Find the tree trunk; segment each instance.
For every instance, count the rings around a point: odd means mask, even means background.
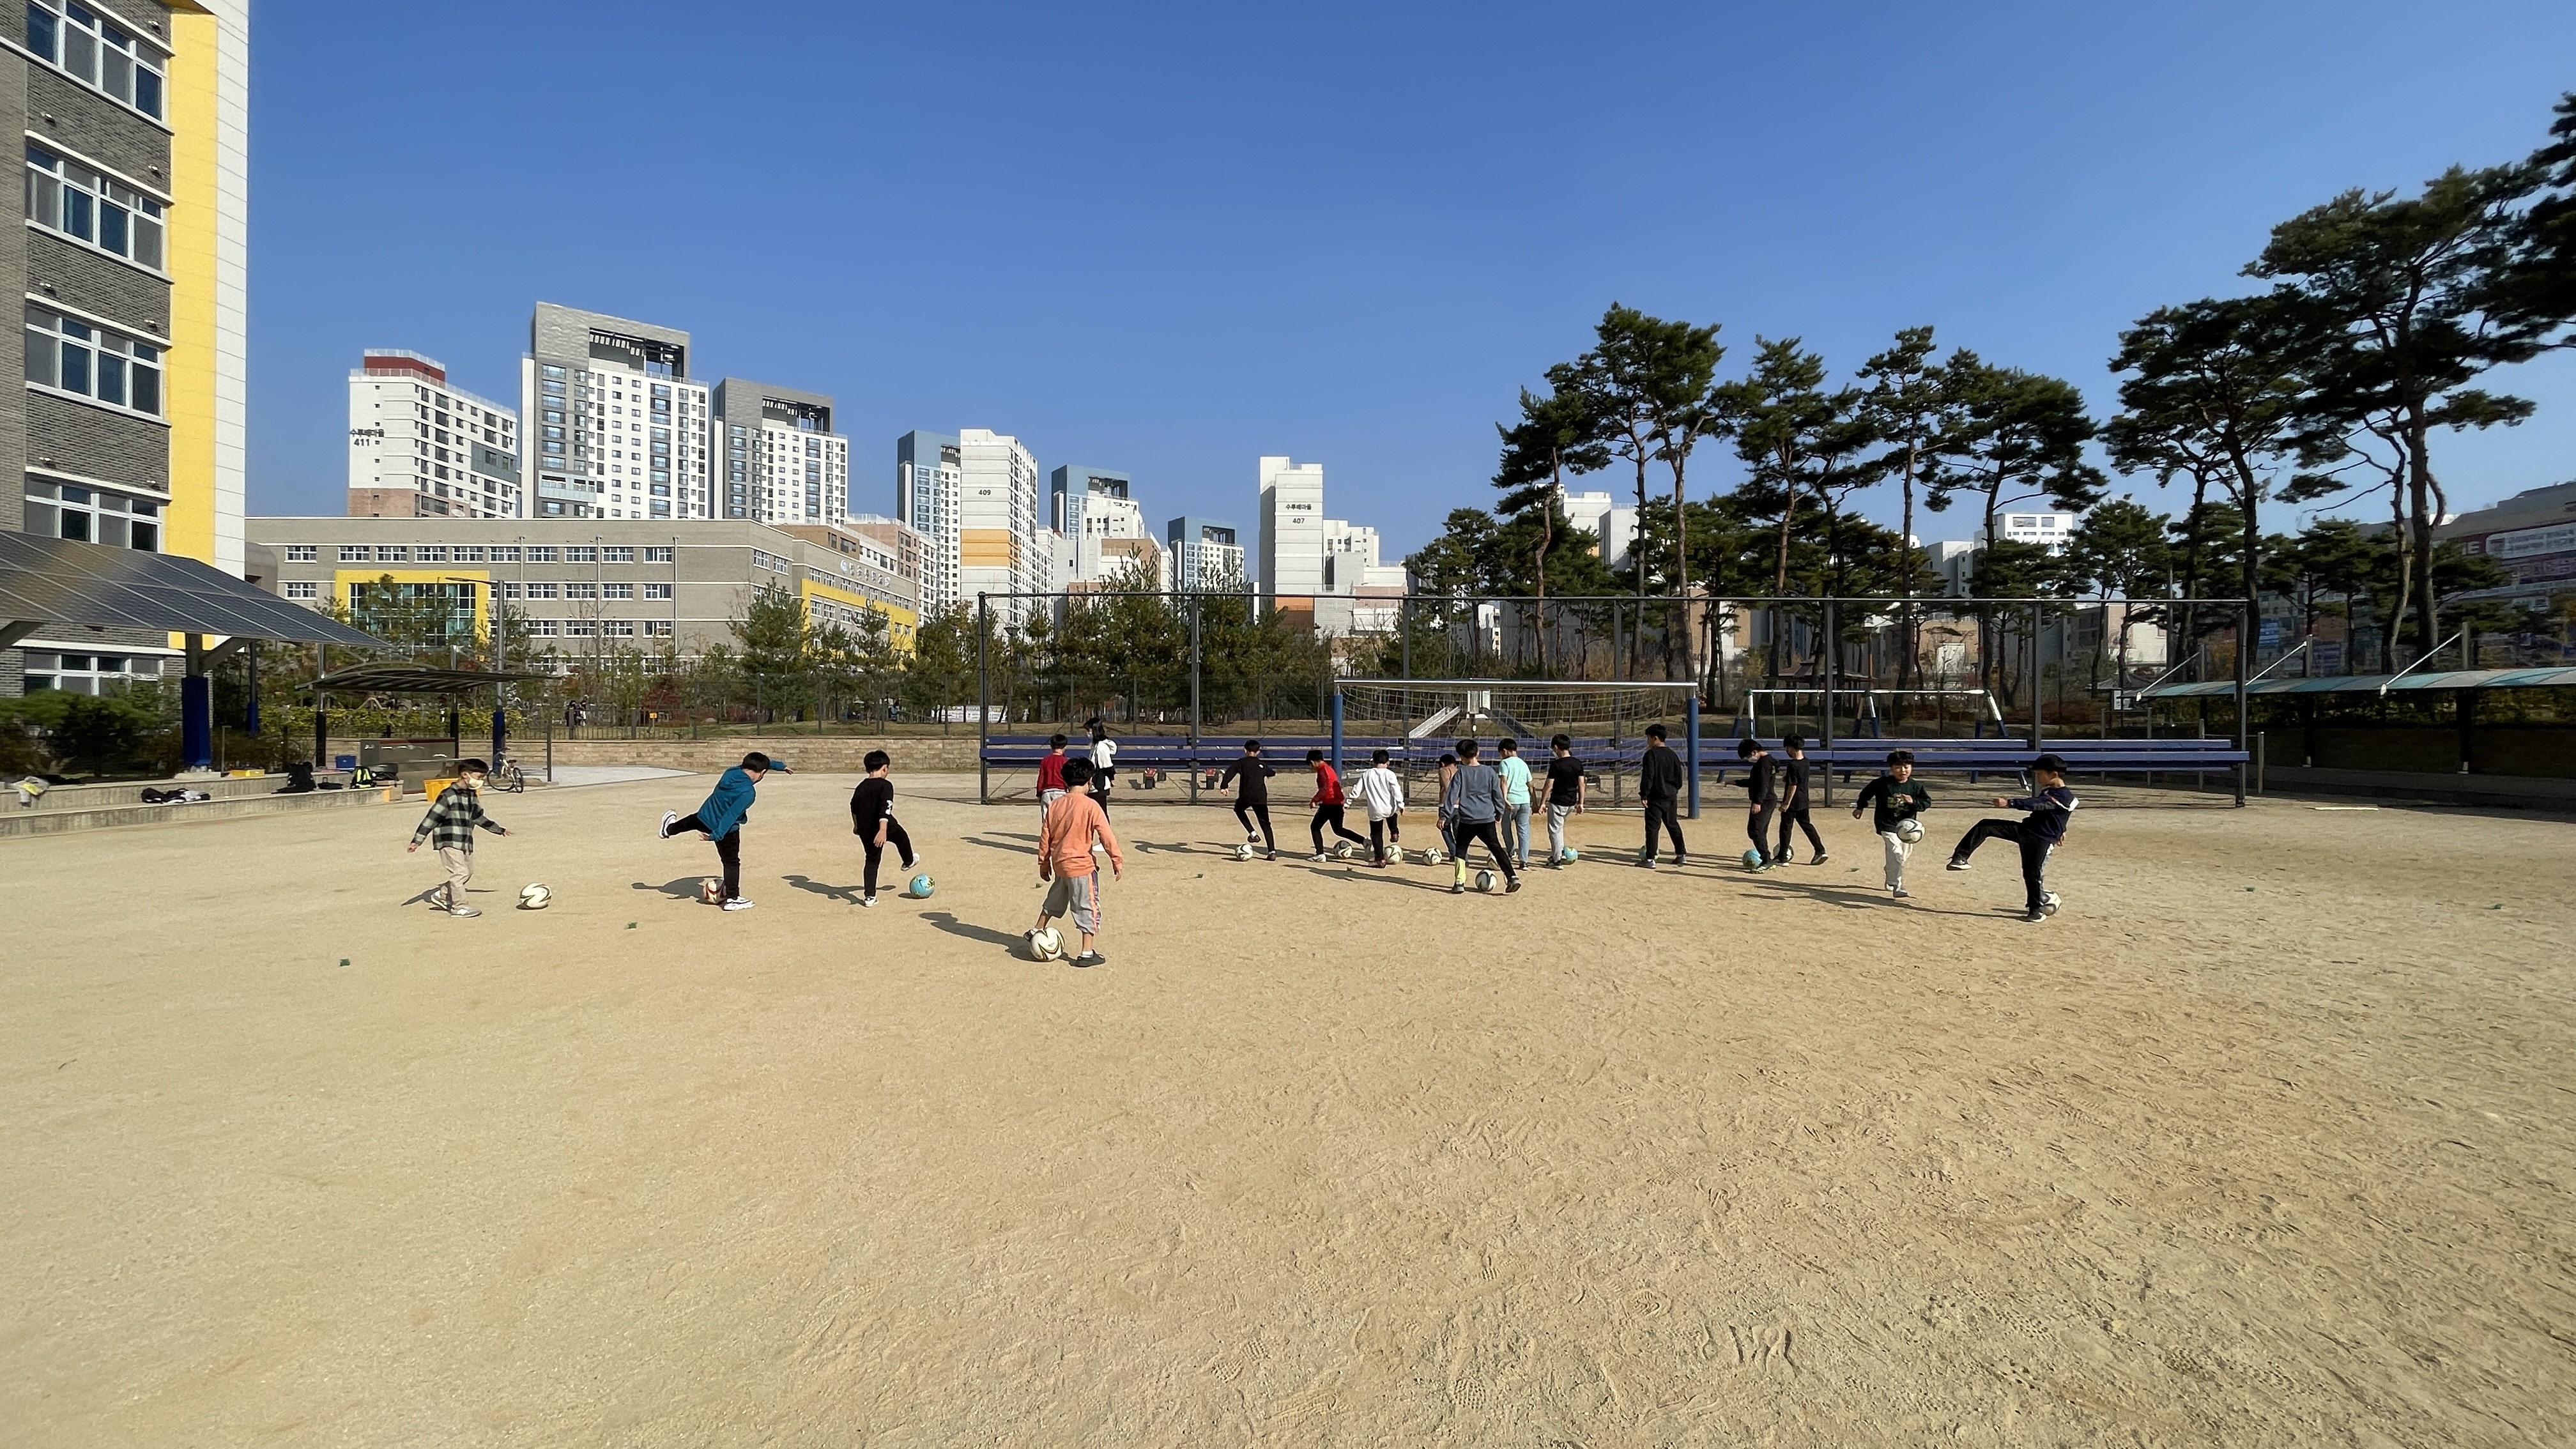
[[[2432,582],[2434,509],[2433,498],[2435,488],[2428,460],[2429,428],[2420,404],[2411,404],[2407,416],[2407,454],[2409,503],[2412,516],[2413,574],[2419,657],[2427,657],[2440,641],[2438,630],[2438,602]]]

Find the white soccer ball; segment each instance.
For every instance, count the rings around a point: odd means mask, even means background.
[[[1051,961],[1062,958],[1063,944],[1061,933],[1054,928],[1050,927],[1039,930],[1030,940],[1030,946],[1033,956],[1039,960]]]
[[[1908,817],[1899,822],[1894,832],[1902,843],[1910,844],[1919,843],[1927,833],[1920,819]]]
[[[1490,893],[1497,889],[1501,878],[1496,872],[1489,870],[1479,870],[1475,877],[1475,888],[1481,892]]]
[[[1445,858],[1443,852],[1436,847],[1424,848],[1421,854],[1422,863],[1429,866],[1436,866],[1444,863]]]
[[[1330,853],[1335,860],[1348,860],[1355,854],[1355,847],[1348,841],[1337,841],[1332,845]]]
[[[543,884],[531,884],[524,888],[519,897],[519,908],[529,910],[543,910],[551,904],[551,890]]]
[[[708,877],[702,879],[697,896],[703,904],[720,904],[724,898],[724,886],[720,877]]]
[[[1255,857],[1255,849],[1250,843],[1238,843],[1233,849],[1234,858],[1240,861],[1249,861]]]
[[[2056,892],[2045,892],[2041,899],[2041,913],[2046,916],[2053,916],[2058,913],[2062,905],[2061,897]]]

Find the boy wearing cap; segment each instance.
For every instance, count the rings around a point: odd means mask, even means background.
[[[2026,892],[2025,922],[2038,923],[2047,919],[2044,871],[2054,849],[2062,843],[2079,800],[2066,783],[2064,759],[2054,753],[2039,755],[2030,768],[2036,788],[2029,797],[1992,797],[1994,807],[2027,811],[2025,818],[2018,821],[1989,818],[1979,821],[1955,847],[1946,869],[1959,872],[1970,869],[1969,857],[1986,839],[2010,839],[2018,843]]]

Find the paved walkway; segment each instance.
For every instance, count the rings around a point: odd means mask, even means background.
[[[609,765],[578,765],[560,764],[553,767],[551,784],[556,788],[623,783],[685,775],[693,772],[647,766]]]

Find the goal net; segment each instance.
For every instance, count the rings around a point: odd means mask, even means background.
[[[1513,738],[1535,771],[1544,772],[1554,735],[1566,735],[1592,782],[1595,801],[1615,807],[1635,803],[1634,774],[1647,726],[1662,724],[1676,750],[1684,748],[1694,688],[1690,683],[1630,683],[1444,680],[1346,681],[1338,687],[1345,768],[1364,768],[1375,749],[1386,749],[1414,799],[1427,801],[1441,754],[1453,752],[1458,739],[1474,738],[1489,762],[1500,738]]]

